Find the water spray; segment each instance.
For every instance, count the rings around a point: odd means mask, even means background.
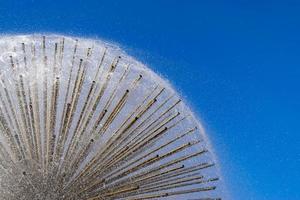
[[[0,169],[0,199],[7,200],[21,199],[28,200],[44,199],[49,200],[66,200],[70,199],[99,200],[121,199],[125,200],[164,199],[185,199],[212,200],[220,199],[219,180],[212,153],[204,132],[196,119],[169,84],[142,64],[129,56],[117,47],[101,41],[55,35],[27,35],[25,36],[6,36],[0,38]]]

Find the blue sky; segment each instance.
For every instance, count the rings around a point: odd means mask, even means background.
[[[294,1],[129,1],[56,1],[0,1],[0,33],[14,33],[52,32],[87,37],[102,38],[119,43],[128,52],[150,66],[154,70],[170,80],[202,119],[219,158],[228,189],[233,199],[278,200],[300,199],[300,172],[300,22],[300,2]]]

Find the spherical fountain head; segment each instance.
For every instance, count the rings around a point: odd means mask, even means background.
[[[144,65],[122,51],[118,47],[102,41],[56,35],[26,35],[24,36],[7,36],[0,38],[0,180],[0,199],[125,199],[219,199],[222,194],[221,186],[213,153],[201,125],[170,85]]]

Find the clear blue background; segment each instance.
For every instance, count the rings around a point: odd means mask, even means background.
[[[151,66],[154,70],[169,79],[186,99],[203,121],[219,158],[226,183],[232,199],[281,200],[300,199],[300,127],[300,2],[294,1],[145,1],[53,1],[20,1],[0,0],[0,33],[11,33],[53,32],[88,37],[96,37],[117,42],[130,53]]]

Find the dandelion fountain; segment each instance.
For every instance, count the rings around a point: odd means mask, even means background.
[[[201,125],[169,84],[142,64],[122,51],[118,47],[102,41],[56,35],[23,35],[21,36],[1,36],[0,41],[0,181],[0,199],[7,200],[21,199],[30,200],[44,199],[48,200],[63,199],[105,200],[120,199],[196,199],[207,200],[220,199],[219,180],[214,157]]]

